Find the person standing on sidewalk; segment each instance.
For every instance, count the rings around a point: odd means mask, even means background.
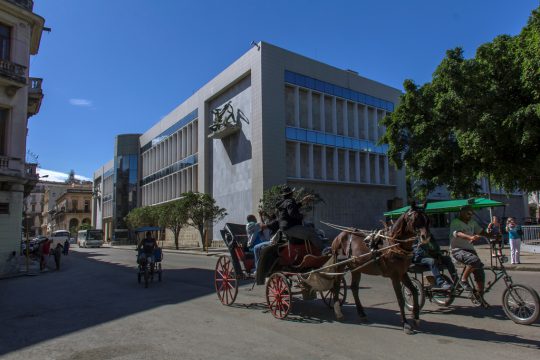
[[[520,251],[522,231],[520,226],[516,224],[515,218],[511,217],[507,220],[506,230],[508,233],[509,241],[511,256],[511,264],[520,264]]]
[[[46,267],[47,263],[50,253],[51,240],[50,240],[46,237],[42,242],[39,247],[40,248],[39,253],[40,251],[40,271],[46,271]]]
[[[492,257],[502,256],[502,239],[501,224],[500,224],[497,216],[493,216],[491,221],[487,228],[487,233],[493,238],[492,242],[493,246],[492,251]]]

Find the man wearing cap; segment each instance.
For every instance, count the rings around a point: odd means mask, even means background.
[[[477,287],[478,292],[482,295],[484,291],[484,282],[485,280],[484,265],[479,258],[474,247],[473,242],[481,239],[482,235],[487,236],[482,227],[472,218],[474,212],[470,206],[465,206],[460,209],[459,216],[452,220],[450,227],[450,243],[451,253],[454,258],[465,265],[465,269],[462,276],[460,284],[463,289],[467,291],[473,291],[467,281],[470,274],[473,273]]]
[[[279,223],[280,229],[289,237],[309,241],[320,250],[322,247],[322,242],[314,228],[303,226],[303,215],[299,212],[302,205],[309,201],[313,201],[314,195],[306,195],[299,204],[297,203],[293,197],[294,190],[287,186],[282,189],[281,193],[283,200],[279,201],[276,206],[278,211]]]

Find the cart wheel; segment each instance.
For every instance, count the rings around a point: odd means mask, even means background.
[[[432,291],[432,296],[431,300],[437,305],[443,307],[445,307],[451,305],[455,299],[455,296],[453,292],[453,289],[452,289],[448,291]],[[452,284],[453,282],[447,275],[443,274],[441,275],[448,284]]]
[[[266,296],[267,304],[274,317],[278,319],[284,319],[289,313],[292,307],[292,296],[289,281],[286,276],[281,273],[273,273],[270,277],[266,285]]]
[[[144,270],[144,282],[145,288],[148,288],[149,280],[149,272],[148,265],[145,265]]]
[[[340,282],[339,294],[338,295],[339,302],[341,306],[345,303],[347,296],[347,292],[348,288],[345,277],[342,276]],[[332,290],[326,290],[328,291],[323,291],[319,292],[320,295],[323,301],[329,308],[333,308],[334,301],[333,292]]]
[[[238,291],[238,281],[235,274],[232,264],[230,256],[220,256],[217,262],[215,269],[215,287],[218,297],[222,304],[227,305],[232,305],[236,298]]]
[[[419,309],[420,311],[423,307],[425,303],[425,294],[423,288],[423,287],[420,281],[414,278],[410,279],[413,285],[417,290],[418,294],[418,301]],[[410,311],[414,310],[413,309],[413,296],[409,289],[402,284],[402,293],[404,297],[405,303],[406,308]]]
[[[161,282],[162,280],[162,270],[161,263],[159,263],[158,266],[158,281]]]
[[[536,322],[540,314],[540,302],[538,293],[529,286],[517,284],[511,285],[503,292],[502,303],[504,311],[511,320],[518,324],[528,325]]]

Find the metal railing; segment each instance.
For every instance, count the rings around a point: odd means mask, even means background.
[[[522,251],[540,253],[540,225],[525,225],[521,227],[523,232],[522,237],[522,241],[521,248],[522,246]]]
[[[26,67],[22,65],[17,64],[5,59],[0,59],[0,74],[1,74],[11,79],[24,84],[26,83]]]
[[[30,11],[34,11],[33,10],[34,3],[33,0],[7,0],[7,1],[25,9]]]
[[[41,92],[42,90],[42,85],[43,79],[41,78],[37,78],[31,77],[30,79],[29,77],[30,87],[30,91],[33,92]]]

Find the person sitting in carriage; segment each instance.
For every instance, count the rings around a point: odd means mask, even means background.
[[[288,186],[285,186],[281,192],[283,199],[276,204],[276,207],[278,211],[278,218],[280,229],[290,238],[294,238],[309,241],[312,245],[322,251],[322,241],[313,227],[308,227],[303,225],[303,216],[300,211],[303,204],[314,199],[314,195],[306,195],[299,204],[293,197],[294,189],[292,189]]]
[[[431,233],[428,242],[422,242],[420,238],[417,238],[414,248],[413,263],[427,265],[435,278],[436,287],[445,290],[451,289],[452,285],[447,282],[441,274],[439,266],[441,265],[446,266],[454,282],[457,280],[457,272],[450,256],[443,255],[439,245]]]
[[[156,248],[158,248],[157,242],[155,238],[153,238],[151,232],[147,230],[146,237],[140,241],[137,247],[138,253],[138,263],[143,263],[148,260],[150,263],[154,263],[154,252]]]

